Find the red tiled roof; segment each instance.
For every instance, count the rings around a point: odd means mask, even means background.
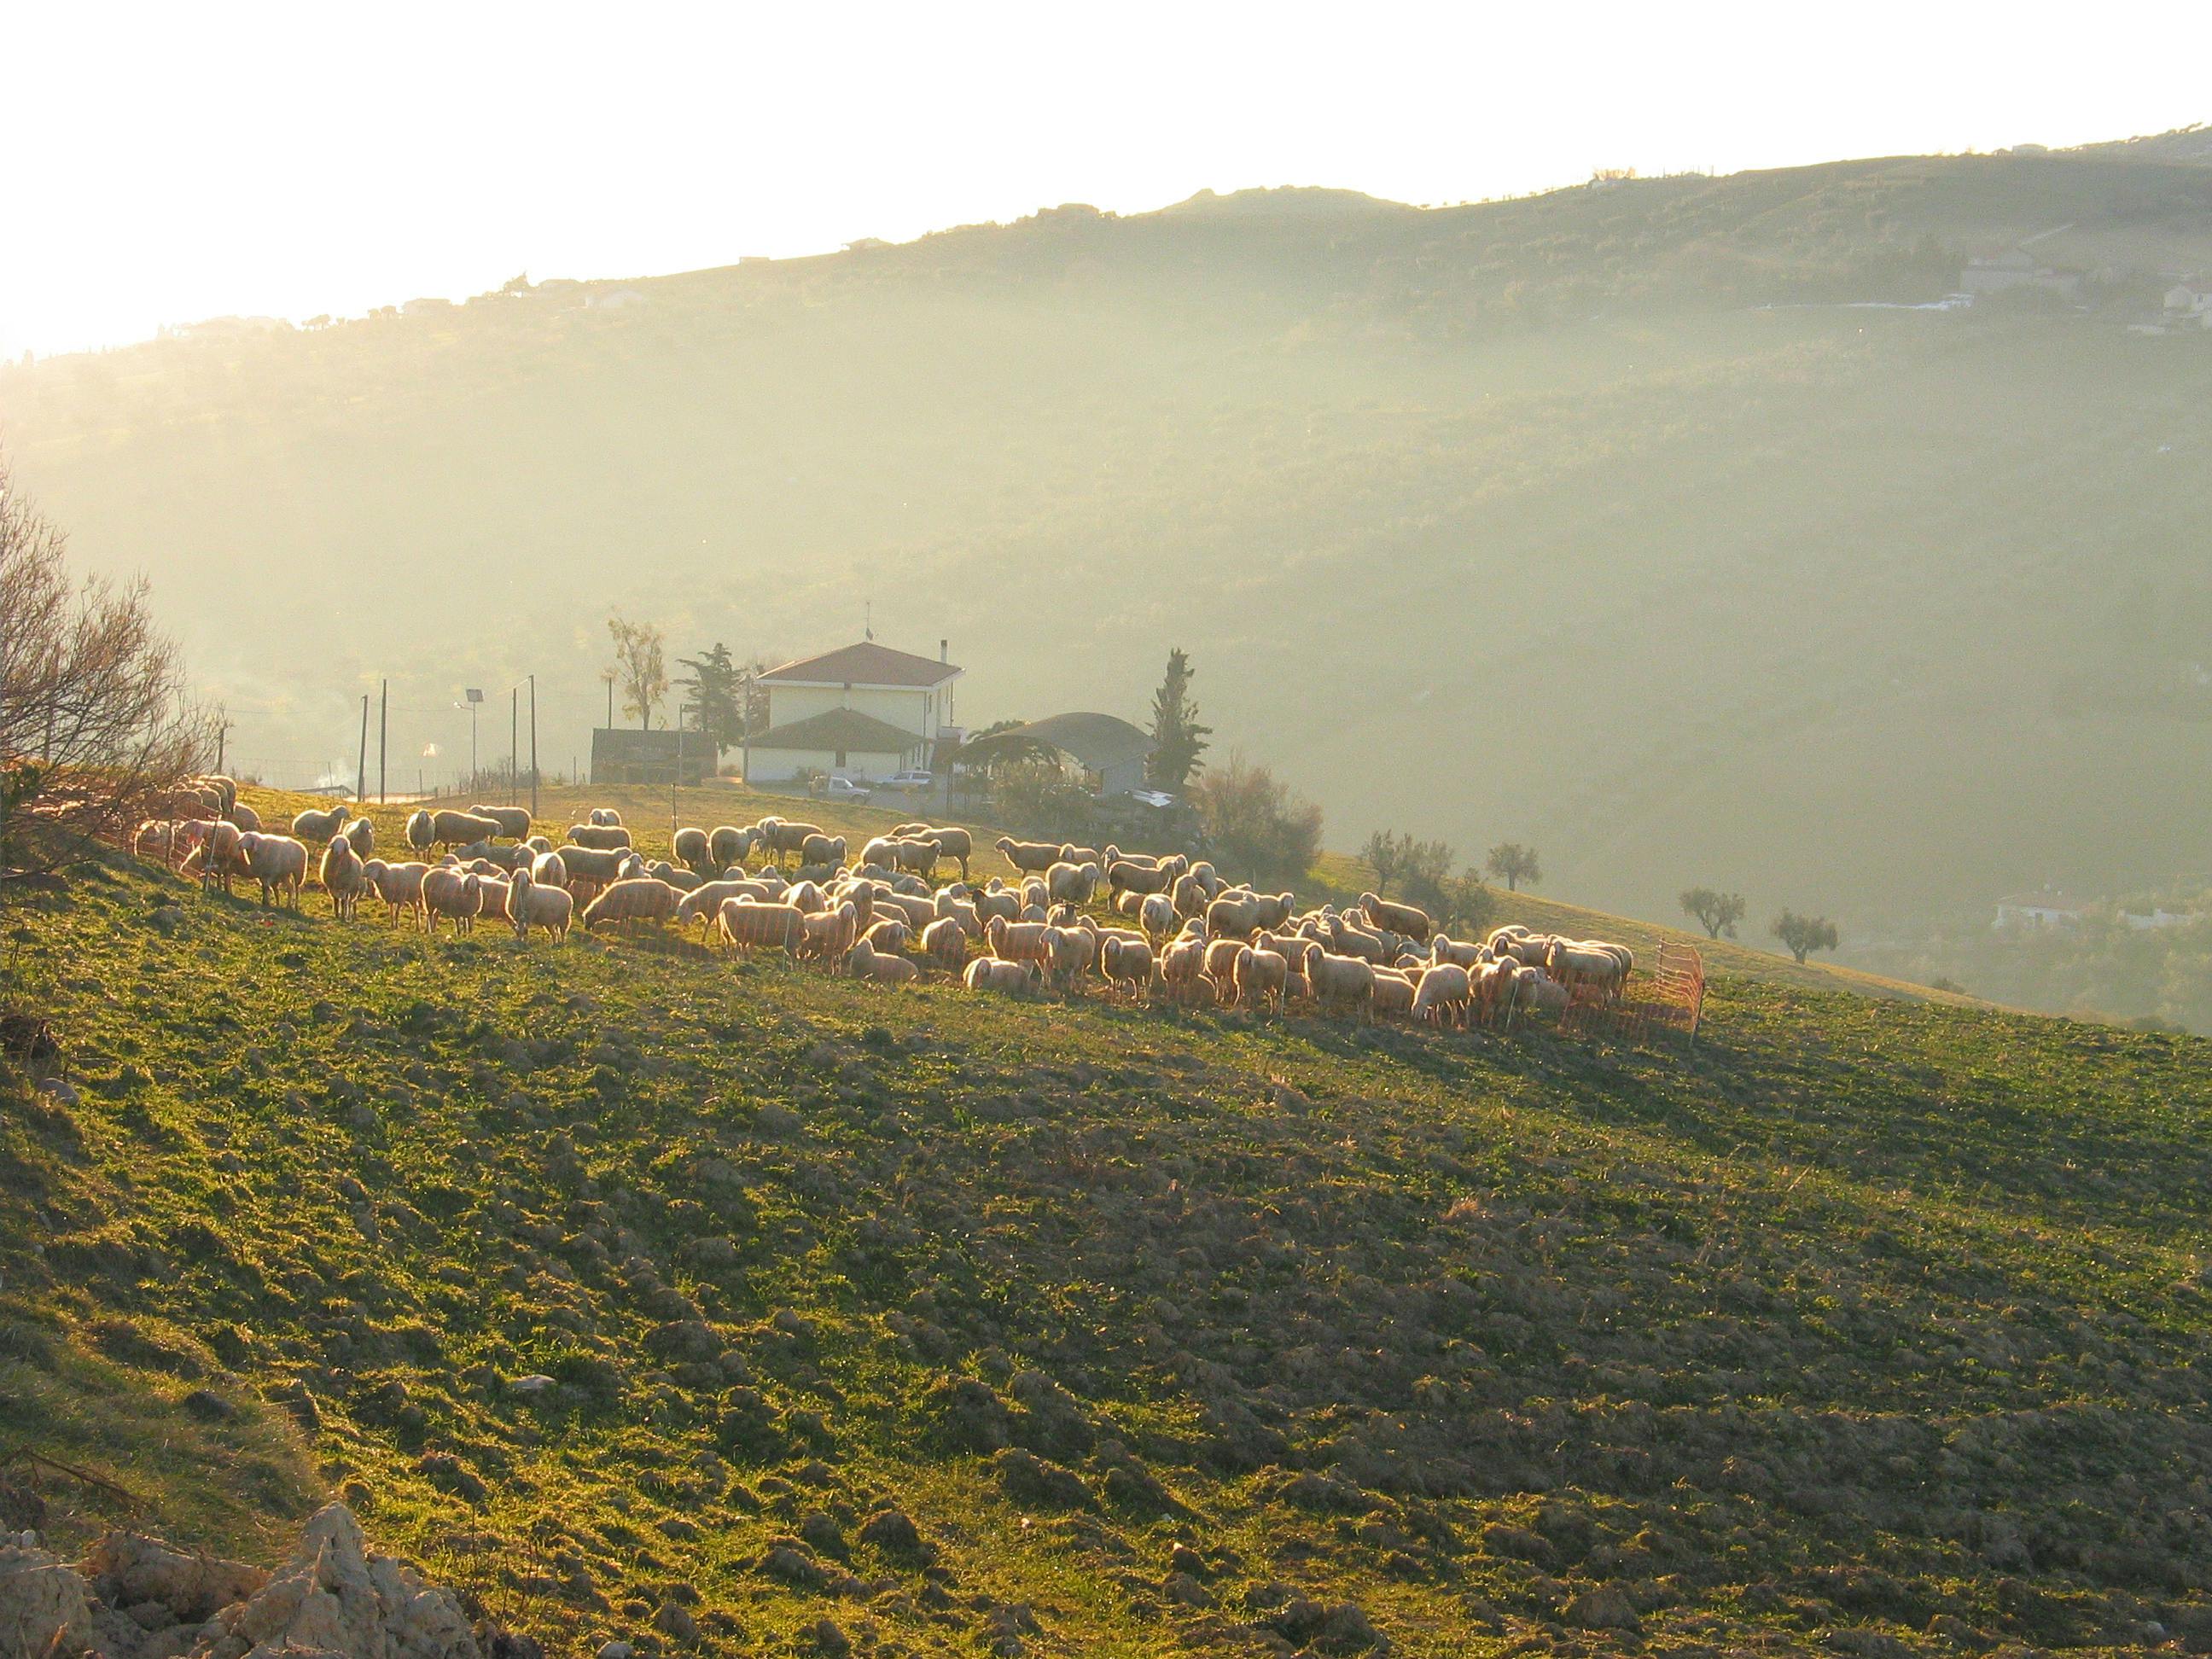
[[[963,673],[960,667],[868,641],[854,644],[813,657],[787,663],[760,676],[763,683],[884,685],[928,689]]]

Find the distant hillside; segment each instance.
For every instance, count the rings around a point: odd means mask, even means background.
[[[392,678],[394,755],[434,773],[467,754],[462,686],[488,688],[480,752],[505,754],[504,688],[536,672],[544,756],[565,767],[600,714],[606,611],[662,621],[673,643],[799,653],[853,637],[871,600],[879,637],[925,650],[951,639],[963,721],[1096,707],[1139,715],[1169,645],[1192,650],[1206,721],[1323,802],[1334,845],[1388,825],[1480,849],[1504,836],[1535,842],[1561,888],[1609,908],[1661,917],[1692,882],[1744,890],[1756,924],[1784,904],[1826,910],[1861,939],[2046,883],[2093,894],[2163,884],[2209,863],[2212,580],[2205,568],[2212,337],[2130,336],[2171,270],[2212,268],[2212,168],[2124,150],[1876,160],[1723,178],[1639,179],[1502,203],[1424,211],[1334,191],[1249,192],[1126,218],[1079,207],[823,258],[483,297],[463,307],[271,334],[220,331],[0,372],[0,411],[21,477],[99,566],[147,570],[235,724],[232,755],[292,782],[356,750],[362,693]],[[1970,311],[1934,310],[1970,256],[2032,238],[2039,258],[2087,272],[2083,312],[2004,297]]]
[[[374,920],[267,915],[121,860],[10,906],[8,997],[52,1022],[67,1076],[43,1084],[0,1051],[0,1407],[12,1450],[0,1501],[70,1554],[118,1522],[150,1526],[182,1548],[257,1557],[330,1496],[482,1613],[566,1656],[623,1640],[640,1653],[1400,1655],[1750,1651],[1878,1655],[2212,1644],[2206,1188],[2212,1177],[2212,1048],[2203,1042],[1723,975],[1698,1043],[1627,1047],[1523,1025],[1510,1035],[970,994],[942,980],[891,993],[766,957],[735,959],[659,931],[523,948],[494,927],[434,941]]]

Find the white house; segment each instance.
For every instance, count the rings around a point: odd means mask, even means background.
[[[2164,298],[2164,310],[2168,322],[2191,324],[2202,327],[2212,328],[2212,287],[2192,279],[2177,284],[2167,291]]]
[[[940,658],[933,659],[866,641],[786,664],[760,677],[768,696],[769,729],[747,743],[744,769],[748,781],[782,783],[811,770],[864,782],[929,765],[939,735],[950,725],[951,684],[963,671],[946,660],[947,642],[940,641]]]
[[[1993,928],[2000,929],[2079,927],[2083,919],[2082,906],[2062,894],[2047,890],[2037,894],[2004,897],[1996,903]]]

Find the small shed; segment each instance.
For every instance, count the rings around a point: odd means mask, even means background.
[[[656,785],[674,782],[696,786],[718,769],[717,748],[705,733],[673,728],[650,730],[601,727],[592,731],[591,781],[596,785]]]
[[[1030,723],[1000,735],[1051,748],[1073,762],[1083,772],[1086,784],[1101,796],[1126,795],[1143,787],[1152,744],[1150,735],[1127,721],[1109,714],[1094,712],[1070,712]]]

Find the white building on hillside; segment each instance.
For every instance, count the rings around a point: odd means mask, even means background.
[[[951,724],[951,686],[963,670],[946,660],[947,642],[940,641],[940,659],[932,659],[867,641],[782,665],[760,677],[768,695],[769,730],[747,743],[744,769],[749,782],[787,782],[809,769],[865,782],[929,765],[940,732]]]

